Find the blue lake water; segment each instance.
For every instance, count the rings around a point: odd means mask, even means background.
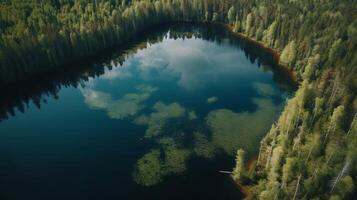
[[[64,74],[54,75],[34,81],[25,86],[8,88],[0,99],[0,183],[0,199],[238,199],[242,197],[236,186],[227,175],[219,174],[217,170],[231,170],[234,165],[234,154],[240,148],[245,149],[250,157],[256,154],[261,140],[279,115],[286,99],[293,91],[292,82],[277,70],[278,66],[271,54],[251,43],[236,37],[219,27],[200,25],[176,25],[168,25],[138,36],[124,48],[111,50],[97,59],[91,60],[76,69],[69,68]]]

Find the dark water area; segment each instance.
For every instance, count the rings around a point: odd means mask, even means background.
[[[246,149],[248,156],[256,155],[259,147],[259,142],[279,115],[287,98],[294,92],[294,83],[282,72],[271,54],[248,41],[236,37],[221,27],[209,25],[173,24],[154,28],[138,35],[125,45],[112,49],[86,61],[68,66],[63,70],[35,78],[31,81],[1,87],[3,93],[0,97],[0,199],[241,199],[242,196],[234,183],[227,175],[218,173],[219,170],[231,170],[234,165],[235,152],[240,148]]]

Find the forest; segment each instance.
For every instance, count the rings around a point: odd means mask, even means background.
[[[280,55],[280,64],[292,70],[299,84],[299,88],[293,97],[287,101],[284,111],[261,142],[259,154],[253,170],[249,170],[244,166],[249,158],[245,157],[244,149],[237,150],[236,166],[233,170],[232,178],[241,185],[247,185],[249,192],[247,199],[326,199],[333,200],[357,198],[357,37],[357,3],[352,0],[214,0],[43,0],[0,0],[0,84],[5,85],[42,75],[46,72],[63,68],[67,64],[80,60],[87,59],[108,48],[122,45],[135,35],[154,25],[172,22],[194,22],[223,24],[222,28],[228,28],[240,36],[249,38],[264,46],[272,49]]]

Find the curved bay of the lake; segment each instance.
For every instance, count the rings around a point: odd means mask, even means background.
[[[239,148],[243,148],[249,157],[256,155],[259,147],[259,143],[279,115],[287,97],[293,93],[292,82],[277,70],[277,66],[271,54],[248,42],[233,36],[219,26],[176,24],[161,27],[149,33],[141,33],[124,49],[112,51],[100,59],[91,61],[76,70],[57,76],[52,75],[40,81],[19,88],[10,88],[0,99],[0,199],[207,199],[238,199],[242,197],[236,186],[227,175],[218,173],[219,170],[231,170],[234,165],[234,155]]]

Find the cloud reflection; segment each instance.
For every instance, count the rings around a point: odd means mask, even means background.
[[[98,109],[105,110],[110,118],[115,119],[122,119],[134,116],[141,110],[146,107],[144,103],[150,97],[152,93],[158,90],[158,88],[147,85],[140,85],[135,88],[139,92],[126,94],[121,98],[113,101],[112,95],[107,93],[88,88],[82,89],[80,90],[83,95],[85,99],[85,103],[92,109]]]
[[[151,47],[140,52],[135,56],[139,61],[140,64],[139,69],[141,78],[145,80],[150,80],[165,77],[177,78],[177,84],[187,90],[195,90],[200,89],[216,81],[219,77],[237,75],[241,76],[252,72],[250,63],[244,56],[243,52],[229,46],[218,46],[213,43],[201,40],[193,39],[178,40],[166,39],[165,42],[154,44]],[[239,59],[240,63],[236,62]]]
[[[220,77],[244,76],[253,72],[258,69],[251,67],[251,63],[246,59],[244,53],[233,47],[228,45],[218,45],[212,42],[208,42],[203,40],[191,39],[179,39],[175,40],[166,38],[163,42],[156,43],[145,49],[139,51],[131,57],[126,60],[123,65],[115,67],[111,69],[106,69],[104,74],[99,78],[107,80],[118,80],[131,78],[137,76],[144,81],[165,80],[171,81],[175,80],[180,87],[190,91],[201,89],[210,85],[218,81]]]

